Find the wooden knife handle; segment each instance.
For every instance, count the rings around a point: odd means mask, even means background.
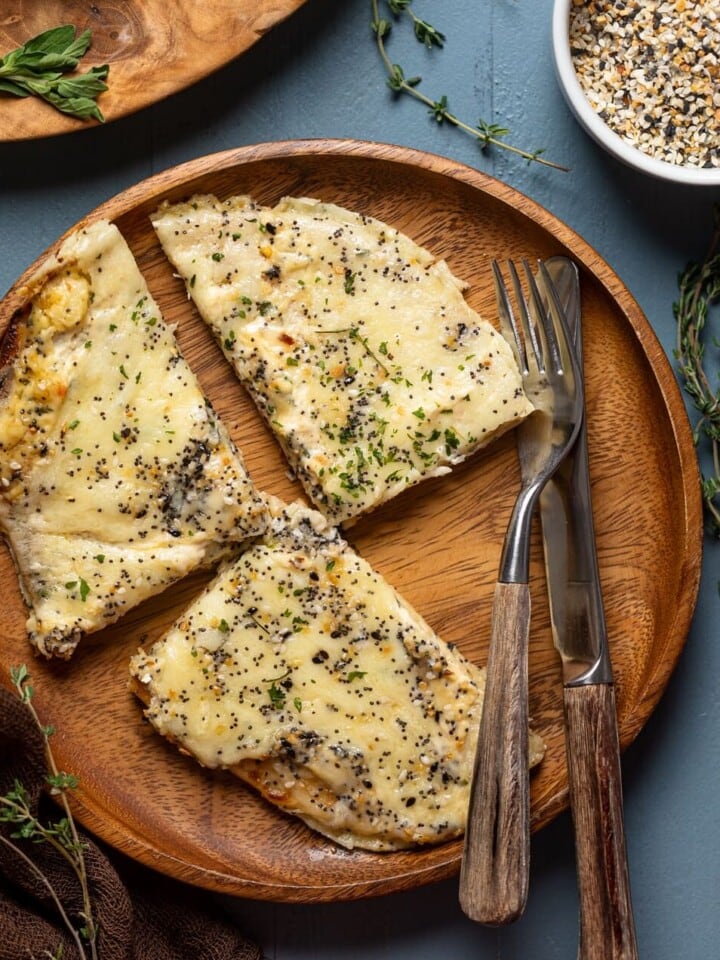
[[[497,583],[495,590],[485,696],[473,777],[460,878],[460,902],[463,910],[471,919],[491,925],[501,925],[517,919],[524,909],[527,897],[530,849],[528,743],[528,670],[527,661],[530,614],[530,595],[528,584]]]
[[[578,881],[580,897],[580,925],[579,960],[636,960],[638,955],[632,910],[624,831],[621,775],[614,689],[610,683],[565,688],[564,695],[567,732],[566,737],[571,803],[575,834]]]

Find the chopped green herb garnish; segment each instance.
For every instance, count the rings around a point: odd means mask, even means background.
[[[65,583],[65,588],[70,591],[74,591],[78,587],[81,601],[85,602],[90,592],[90,588],[87,582],[81,577],[77,580],[71,581]]]
[[[272,706],[276,709],[281,709],[285,704],[287,693],[273,681],[273,682],[268,691],[269,696]]]
[[[455,432],[452,428],[447,428],[444,433],[446,452],[449,456],[452,451],[458,448],[460,444],[460,440]]]

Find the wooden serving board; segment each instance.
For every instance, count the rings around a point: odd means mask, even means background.
[[[617,688],[620,736],[623,747],[637,735],[659,699],[683,646],[697,595],[701,555],[702,519],[695,451],[683,402],[672,370],[644,315],[613,271],[581,238],[528,198],[470,168],[405,148],[340,141],[309,141],[248,147],[196,160],[142,182],[93,211],[83,223],[105,216],[124,233],[167,319],[175,324],[182,349],[243,452],[252,476],[262,489],[288,499],[300,494],[278,450],[160,250],[147,216],[165,198],[177,200],[198,191],[249,194],[270,205],[286,194],[313,196],[383,218],[446,259],[454,273],[470,282],[468,302],[489,318],[496,317],[490,258],[572,256],[581,268],[590,461],[600,566]],[[195,577],[130,613],[117,625],[83,641],[70,663],[34,661],[25,635],[25,613],[10,555],[0,554],[1,628],[0,680],[7,683],[10,665],[30,663],[40,717],[56,726],[55,747],[61,767],[80,775],[76,812],[87,828],[134,858],[191,883],[256,898],[292,901],[326,901],[386,893],[449,876],[459,868],[461,842],[393,854],[348,853],[271,807],[229,775],[208,773],[160,739],[143,720],[140,704],[127,691],[127,661],[140,642],[155,639],[199,590],[203,579]],[[479,663],[486,661],[492,596],[504,532],[520,480],[514,440],[510,433],[444,477],[426,481],[350,528],[349,541],[425,616],[438,633]],[[551,641],[540,540],[536,530],[532,547],[531,716],[547,745],[546,757],[532,779],[532,822],[537,829],[566,807],[567,791],[560,666]],[[22,277],[0,306],[0,330],[23,300]]]
[[[0,5],[0,55],[8,53],[42,31],[70,22],[81,32],[88,28],[92,31],[92,45],[80,64],[81,71],[98,64],[109,64],[108,89],[98,101],[107,123],[155,103],[205,77],[245,51],[275,25],[301,6],[305,0],[136,0],[3,0]],[[35,98],[20,99],[0,95],[0,142],[30,139],[81,130],[95,123],[67,117]]]

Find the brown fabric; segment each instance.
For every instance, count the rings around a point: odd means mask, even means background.
[[[182,885],[108,852],[83,832],[82,839],[87,844],[85,858],[95,919],[98,926],[98,960],[259,960],[262,952],[228,921],[213,911],[210,896]],[[62,960],[80,960],[79,951],[63,923],[49,891],[35,871],[4,843],[0,843],[0,960],[18,960],[23,957],[57,956],[62,944]],[[0,687],[0,795],[6,795],[18,780],[29,794],[32,810],[42,822],[57,821],[62,813],[43,792],[46,774],[43,741],[26,706],[11,692]],[[83,904],[78,883],[68,863],[48,844],[16,839],[12,840],[49,880],[75,925]],[[7,839],[16,827],[2,823],[0,830]]]

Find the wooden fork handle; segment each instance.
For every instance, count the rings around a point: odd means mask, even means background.
[[[567,735],[566,739],[571,803],[575,834],[578,881],[580,897],[580,927],[579,960],[634,960],[638,957],[631,901],[624,832],[620,758],[617,730],[614,688],[610,683],[565,688],[564,694]]]
[[[460,879],[460,902],[463,910],[471,919],[490,925],[501,925],[517,919],[523,911],[527,898],[530,848],[528,744],[528,673],[527,658],[530,617],[530,595],[528,584],[498,583],[495,588],[491,637],[484,704],[474,770]]]

